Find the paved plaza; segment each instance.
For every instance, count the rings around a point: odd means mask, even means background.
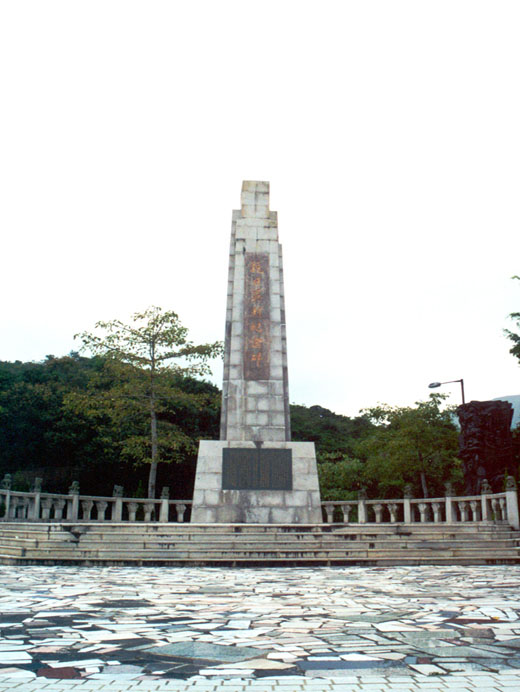
[[[129,690],[204,690],[357,691],[400,690],[519,690],[520,686],[520,566],[444,567],[226,569],[222,568],[38,567],[2,566],[0,570],[0,690]]]

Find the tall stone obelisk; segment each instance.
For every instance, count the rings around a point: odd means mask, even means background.
[[[233,211],[229,271],[220,441],[200,441],[191,521],[199,523],[227,522],[270,523],[320,523],[322,519],[314,443],[290,441],[290,427],[282,249],[278,241],[277,213],[269,210],[269,186],[268,182],[244,181],[241,196],[241,210]]]

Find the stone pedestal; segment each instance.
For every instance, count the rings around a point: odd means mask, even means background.
[[[305,524],[322,522],[321,505],[315,456],[314,443],[306,442],[263,442],[261,450],[290,450],[292,459],[291,490],[255,489],[223,489],[223,458],[225,449],[242,449],[254,451],[258,448],[253,441],[200,441],[191,521],[197,523],[277,523]]]

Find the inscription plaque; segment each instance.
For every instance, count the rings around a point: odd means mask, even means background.
[[[244,449],[224,448],[223,453],[222,490],[292,490],[292,449]]]
[[[265,253],[246,253],[245,258],[244,330],[244,380],[268,380],[270,376],[270,299],[269,276],[269,255]]]

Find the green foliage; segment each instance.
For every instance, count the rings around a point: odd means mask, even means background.
[[[101,357],[86,358],[73,353],[60,359],[50,355],[42,363],[0,362],[0,474],[12,473],[19,489],[30,486],[37,475],[43,478],[45,489],[64,493],[73,480],[79,480],[83,493],[110,495],[114,484],[121,484],[129,494],[134,494],[138,484],[145,484],[148,465],[135,466],[136,457],[122,452],[125,438],[132,440],[146,433],[146,419],[130,385],[135,374],[124,372],[134,367]],[[178,461],[172,469],[167,463],[158,465],[160,483],[170,486],[172,497],[191,497],[196,456],[196,441],[201,438],[218,438],[220,395],[218,388],[206,382],[167,371],[162,374],[158,429],[173,427],[186,439],[185,452],[168,459]],[[111,395],[127,388],[129,396],[126,401],[111,399]]]
[[[372,429],[372,425],[366,416],[352,418],[334,413],[328,409],[318,406],[307,407],[299,405],[290,405],[292,440],[310,441],[315,442],[318,459],[325,454],[340,452],[342,454],[353,454],[356,441],[360,439]]]
[[[520,334],[506,329],[504,331],[507,336],[513,343],[513,345],[510,350],[510,353],[515,356],[518,360],[520,365]],[[516,326],[520,331],[520,312],[514,312],[509,315],[509,318],[515,320]],[[520,280],[520,277],[515,275],[511,278],[515,279]]]
[[[461,480],[461,461],[457,458],[458,448],[458,434],[452,419],[452,409],[441,410],[441,403],[446,396],[432,393],[427,401],[417,402],[415,407],[394,407],[383,405],[369,409],[365,413],[376,426],[372,432],[356,446],[356,453],[365,463],[363,476],[370,495],[377,497],[401,497],[404,485],[410,482],[415,496],[430,497],[444,494],[444,483],[448,481],[456,483]]]
[[[363,462],[357,459],[346,456],[342,457],[336,454],[324,453],[318,462],[318,473],[322,500],[355,500],[357,497],[357,491],[364,487],[362,483],[364,468]]]

